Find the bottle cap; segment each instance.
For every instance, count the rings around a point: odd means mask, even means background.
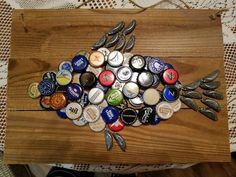
[[[145,104],[153,106],[151,105],[155,105],[159,102],[160,98],[160,94],[157,90],[153,88],[148,88],[150,89],[145,90],[143,94],[143,99]]]
[[[82,114],[82,108],[80,104],[76,102],[73,102],[69,103],[66,107],[66,114],[69,119],[78,119]]]
[[[88,98],[90,102],[90,103],[95,104],[96,104],[96,105],[101,103],[104,99],[104,93],[101,89],[97,88],[93,88],[89,91],[88,96]]]
[[[129,62],[130,66],[132,69],[132,70],[137,71],[142,71],[146,65],[146,62],[144,57],[140,55],[136,55],[132,56]]]
[[[40,94],[44,96],[48,96],[52,94],[53,94],[56,88],[55,84],[52,80],[48,79],[44,79],[46,80],[43,80],[39,83],[38,88],[39,92],[42,93]],[[35,91],[36,91],[34,94],[36,94],[33,96],[37,96],[39,93],[37,93],[37,92],[37,89],[32,89]],[[32,96],[33,94],[32,94],[33,92],[31,91]]]
[[[57,110],[61,109],[65,107],[67,103],[67,99],[65,95],[61,92],[57,92],[53,94],[50,99],[50,103],[51,107],[55,110]]]
[[[173,110],[171,105],[167,102],[163,102],[165,101],[161,102],[156,106],[156,111],[158,115],[161,119],[169,119],[173,114]]]
[[[94,73],[90,72],[85,72],[81,74],[80,78],[80,82],[81,86],[85,88],[85,89],[89,89],[94,87],[96,83],[97,79]]]
[[[28,95],[32,98],[38,98],[41,94],[38,87],[39,85],[39,83],[35,82],[33,83],[31,83],[28,88]]]
[[[40,106],[45,109],[50,109],[51,108],[50,99],[52,97],[48,96],[43,96],[42,98],[41,96],[40,102]]]
[[[167,102],[172,102],[178,99],[179,97],[179,89],[174,86],[166,86],[163,91],[163,96],[164,100],[169,101]]]
[[[132,76],[132,72],[133,73],[130,67],[126,66],[122,66],[118,69],[117,74],[117,79],[122,82],[126,82],[130,80]]]
[[[118,66],[122,65],[122,64],[124,60],[123,54],[121,52],[117,51],[115,51],[111,52],[108,56],[108,61],[109,65],[111,65],[113,67],[118,67]]]
[[[115,81],[115,76],[112,71],[108,70],[104,70],[104,71],[100,73],[99,77],[99,81],[101,84],[101,85],[109,87],[109,86],[113,86],[112,85]]]
[[[178,72],[174,69],[168,69],[166,70],[165,70],[162,76],[163,78],[163,82],[167,84],[173,84],[177,82],[179,77]]]
[[[103,55],[104,54],[98,51],[96,51],[92,53],[89,58],[89,62],[91,66],[96,67],[100,67],[104,64],[105,60],[105,56]]]
[[[137,113],[134,109],[130,108],[128,108],[124,109],[121,113],[121,117],[122,123],[123,121],[125,125],[130,125],[134,123],[136,121],[137,117]]]
[[[60,70],[56,75],[56,80],[58,84],[64,86],[64,85],[68,85],[72,80],[72,76],[71,72],[70,72],[66,70]]]
[[[74,71],[77,72],[81,73],[81,72],[85,71],[88,65],[88,61],[86,57],[87,56],[82,55],[79,55],[75,56],[72,60],[72,66]]]
[[[98,120],[100,116],[100,111],[98,107],[99,106],[93,105],[89,105],[85,107],[83,113],[83,117],[89,122],[94,122]]]
[[[149,72],[147,71],[145,71],[143,72],[138,75],[138,83],[141,87],[146,88],[147,88],[151,87],[154,81],[153,75]]]
[[[164,64],[162,60],[158,58],[151,58],[148,63],[148,70],[151,72],[155,74],[157,74],[161,73],[164,69]]]
[[[120,118],[121,117],[119,117],[116,122],[112,123],[113,124],[108,124],[109,129],[112,131],[117,132],[122,130],[123,129],[125,125],[124,124]]]
[[[101,115],[103,119],[105,122],[105,123],[110,124],[116,122],[116,120],[117,120],[119,116],[119,112],[117,108],[112,106],[107,106],[109,107],[105,107],[102,112]]]
[[[123,91],[123,93],[127,98],[131,99],[137,97],[139,93],[139,88],[137,84],[133,82],[129,82],[125,84],[122,91]]]
[[[121,91],[119,90],[113,89],[109,89],[109,90],[106,94],[106,99],[109,105],[116,106],[120,105],[122,103],[123,99],[123,95]]]
[[[72,83],[68,85],[67,89],[66,94],[71,101],[74,101],[80,99],[83,94],[83,90],[81,86],[78,84]]]
[[[72,63],[69,61],[62,61],[64,62],[60,63],[59,68],[59,70],[68,70],[69,72],[73,72],[73,70]]]
[[[138,114],[139,121],[143,124],[147,124],[151,122],[152,122],[155,117],[156,114],[154,109],[151,107],[145,107],[141,109]]]

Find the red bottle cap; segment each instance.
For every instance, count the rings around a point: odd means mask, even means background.
[[[112,86],[112,84],[113,84],[115,80],[115,76],[112,71],[108,70],[105,70],[101,72],[99,76],[99,83],[100,81],[101,85],[106,86]]]
[[[177,82],[179,78],[179,76],[178,72],[174,69],[168,69],[164,71],[163,76],[163,81],[167,84],[173,84]]]
[[[120,118],[121,117],[119,117],[116,122],[112,123],[113,124],[108,124],[109,129],[115,132],[117,132],[123,129],[125,125],[124,124]]]

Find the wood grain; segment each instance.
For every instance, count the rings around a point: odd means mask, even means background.
[[[210,10],[148,10],[140,14],[133,11],[116,10],[112,11],[70,10],[17,10],[13,13],[11,53],[9,64],[7,133],[5,149],[5,163],[80,163],[143,163],[148,164],[153,163],[178,162],[229,161],[229,151],[226,100],[220,101],[223,110],[218,114],[219,121],[213,122],[201,115],[189,109],[183,109],[174,115],[172,119],[161,122],[159,126],[126,127],[121,133],[127,141],[127,152],[121,152],[116,144],[111,152],[105,151],[104,137],[103,133],[94,133],[87,127],[76,127],[68,120],[59,120],[54,112],[43,111],[40,107],[38,99],[30,99],[27,95],[27,88],[30,83],[40,80],[44,72],[50,70],[57,70],[58,64],[64,60],[69,60],[80,50],[87,49],[106,31],[119,21],[123,20],[127,23],[133,19],[137,20],[138,24],[135,31],[137,42],[133,53],[145,55],[158,56],[173,64],[180,74],[180,81],[184,84],[200,78],[217,68],[222,71],[219,79],[222,83],[220,90],[225,92],[222,36],[220,19],[210,20],[208,16],[216,11]]]

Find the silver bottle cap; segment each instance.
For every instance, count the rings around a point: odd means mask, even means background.
[[[125,82],[130,80],[132,76],[132,72],[133,73],[130,67],[126,66],[123,66],[119,68],[117,72],[117,79],[122,82]]]

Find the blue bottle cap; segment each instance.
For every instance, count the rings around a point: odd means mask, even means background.
[[[72,66],[74,71],[77,72],[81,72],[85,71],[88,65],[88,61],[86,57],[83,55],[79,55],[75,56],[72,60]]]
[[[167,102],[172,102],[178,99],[179,97],[179,89],[174,86],[166,86],[163,91],[163,96],[164,100],[169,101]]]
[[[76,100],[80,99],[83,94],[83,88],[78,84],[72,83],[68,85],[66,93],[69,99],[73,101]]]
[[[88,105],[89,103],[88,94],[84,92],[82,96],[83,97],[81,97],[79,102],[82,107],[84,107]]]
[[[119,116],[119,112],[117,108],[112,106],[107,106],[109,107],[105,107],[102,112],[101,115],[105,123],[110,124],[116,122]]]
[[[72,63],[69,61],[63,61],[59,66],[59,70],[67,70],[71,72],[73,72],[73,70]]]
[[[155,74],[157,74],[161,73],[164,69],[164,63],[161,59],[157,58],[154,58],[150,59],[148,63],[148,67],[149,71]]]
[[[159,124],[161,120],[161,119],[157,114],[154,119],[150,122],[150,124],[155,125]]]
[[[66,114],[66,109],[64,108],[61,109],[56,111],[58,116],[61,118],[66,119],[68,118]]]
[[[171,69],[175,68],[172,66],[174,65],[172,65],[169,63],[164,63],[164,70]]]
[[[39,92],[40,90],[41,95],[45,96],[49,96],[49,95],[53,94],[56,88],[55,83],[50,79],[45,79],[41,81],[38,86]]]

